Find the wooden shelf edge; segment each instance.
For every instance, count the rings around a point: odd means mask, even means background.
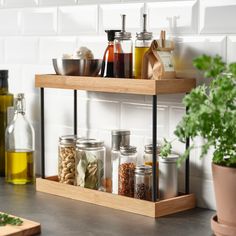
[[[131,79],[113,78],[90,77],[74,76],[47,75],[46,75],[35,75],[35,87],[42,88],[49,88],[70,89],[92,91],[97,92],[120,93],[132,94],[149,95],[165,94],[182,93],[187,93],[196,87],[196,80],[194,79],[178,78],[174,79],[152,80]]]
[[[195,207],[195,198],[193,194],[185,195],[170,199],[164,200],[165,201],[153,202],[145,201],[137,199],[122,196],[99,191],[78,187],[55,182],[55,176],[47,179],[36,178],[36,190],[42,192],[55,195],[89,203],[124,211],[142,215],[152,217],[154,218],[175,213],[178,212],[193,208]]]

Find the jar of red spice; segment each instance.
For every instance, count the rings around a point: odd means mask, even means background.
[[[119,166],[118,186],[118,194],[121,195],[130,197],[134,197],[134,179],[135,169],[137,161],[137,151],[136,147],[132,146],[122,146],[124,147],[120,147]]]

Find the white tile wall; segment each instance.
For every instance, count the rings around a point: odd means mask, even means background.
[[[236,36],[229,36],[227,39],[227,62],[232,63],[232,62],[236,62]]]
[[[159,31],[163,29],[169,30],[167,31],[172,34],[189,33],[197,33],[197,18],[198,12],[197,1],[184,1],[166,2],[162,1],[164,2],[147,3],[147,11],[149,18],[149,27],[151,31]]]
[[[39,5],[46,6],[54,6],[59,5],[57,6],[66,5],[75,5],[77,2],[77,0],[37,0],[39,1]]]
[[[2,1],[4,6],[7,7],[30,7],[37,6],[38,2],[38,0],[4,0]]]
[[[52,60],[52,58],[61,58],[64,53],[68,53],[73,54],[76,48],[76,43],[77,39],[74,37],[42,37],[40,38],[39,49],[39,62],[46,65],[51,64]]]
[[[218,54],[229,62],[236,61],[236,19],[234,14],[236,6],[235,0],[216,1],[206,0],[188,0],[184,1],[174,0],[162,1],[146,0],[109,0],[2,0],[0,6],[0,69],[9,69],[9,83],[10,91],[14,93],[22,92],[26,93],[27,103],[27,114],[36,129],[37,149],[37,155],[40,155],[39,126],[39,90],[34,88],[34,75],[38,73],[54,73],[51,62],[52,57],[59,57],[64,53],[72,53],[81,46],[86,46],[92,49],[96,58],[102,58],[107,41],[104,29],[121,28],[120,14],[127,13],[127,29],[133,33],[140,31],[142,13],[147,11],[149,18],[148,25],[155,35],[159,35],[160,29],[165,29],[171,33],[176,43],[176,49],[174,55],[177,74],[191,77],[196,76],[203,82],[202,75],[195,70],[192,65],[193,58],[204,53],[212,55]],[[78,131],[80,135],[104,139],[107,147],[107,154],[109,159],[110,141],[110,130],[116,128],[126,128],[132,130],[131,144],[138,146],[139,160],[141,160],[144,144],[151,142],[151,98],[146,96],[98,93],[78,91]],[[55,89],[51,90],[47,89],[45,97],[47,102],[45,107],[46,131],[46,175],[53,175],[57,173],[57,148],[58,136],[73,132],[73,102],[72,91]],[[214,197],[211,174],[211,153],[204,161],[198,159],[200,150],[196,149],[191,154],[191,190],[197,194],[199,206],[215,208]],[[166,95],[158,96],[158,138],[166,137],[170,139],[174,138],[173,133],[176,125],[183,115],[185,110],[181,102],[184,95]],[[174,150],[183,153],[184,145],[176,142],[173,146]],[[183,188],[184,165],[179,171],[180,187]],[[200,144],[201,140],[197,139],[194,141]],[[39,173],[39,161],[37,170]]]
[[[236,1],[234,0],[223,0],[225,1],[218,0],[214,1],[208,0],[200,0],[200,32],[203,33],[217,33],[215,34],[224,33],[236,33]]]
[[[134,31],[132,32],[140,31],[141,23],[141,16],[143,12],[144,4],[140,3],[132,4],[128,3],[130,4],[109,4],[101,5],[100,8],[100,32],[103,33],[105,29],[120,29],[121,27],[121,14],[126,14],[126,31]]]
[[[38,53],[39,39],[36,37],[6,37],[5,40],[5,59],[6,63],[27,64],[34,64],[38,62]]]
[[[19,21],[19,11],[16,9],[0,9],[0,35],[14,35],[18,34],[20,30]]]
[[[28,35],[52,35],[56,33],[57,31],[57,9],[55,8],[28,8],[30,9],[25,9],[21,11],[21,29],[23,34]]]
[[[97,17],[98,19],[97,12],[98,10],[96,5],[91,5],[87,6],[82,6],[74,7],[76,6],[63,7],[59,7],[58,24],[58,29],[60,34],[78,35],[85,34],[93,34],[97,33]]]

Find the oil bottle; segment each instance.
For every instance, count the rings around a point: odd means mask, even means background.
[[[33,183],[35,179],[34,168],[34,130],[32,126],[27,119],[25,115],[25,103],[24,94],[17,94],[14,103],[14,108],[15,112],[14,117],[12,121],[9,125],[6,130],[5,137],[6,142],[5,143],[6,155],[5,153],[6,161],[5,159],[6,171],[6,182],[14,184],[20,184]]]
[[[105,30],[106,34],[107,32],[108,41],[108,45],[104,53],[103,61],[102,65],[101,74],[102,77],[114,77],[113,66],[114,68],[114,42],[115,34],[116,32],[120,32],[120,30]]]
[[[0,176],[3,177],[5,176],[5,130],[7,126],[7,111],[8,107],[13,106],[13,95],[8,92],[8,70],[0,70]]]
[[[147,14],[143,14],[143,31],[138,33],[136,33],[135,50],[135,54],[134,75],[136,79],[137,79],[141,78],[141,74],[142,64],[143,57],[145,53],[149,48],[151,44],[152,40],[152,32],[147,32],[146,26],[147,18]]]

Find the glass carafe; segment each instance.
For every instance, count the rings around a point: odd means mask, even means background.
[[[5,162],[6,168],[6,182],[16,184],[20,184],[33,183],[35,179],[34,166],[34,131],[32,126],[27,119],[25,115],[25,105],[24,94],[18,94],[15,99],[14,106],[15,113],[14,118],[7,128],[6,130],[5,137],[6,142],[5,146],[6,152],[5,158],[6,164]]]

